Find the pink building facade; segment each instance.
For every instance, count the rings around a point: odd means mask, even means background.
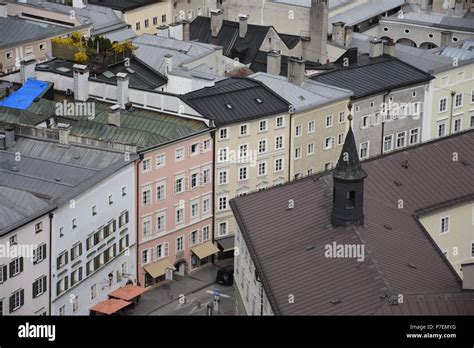
[[[217,250],[212,241],[213,231],[213,141],[210,130],[206,130],[195,135],[154,148],[141,154],[141,160],[137,162],[138,192],[138,212],[137,227],[138,233],[137,278],[141,285],[150,286],[170,277],[174,274],[184,275],[201,266],[212,261],[213,255]]]

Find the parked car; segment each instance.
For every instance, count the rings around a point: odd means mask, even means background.
[[[233,265],[229,265],[219,269],[217,272],[216,281],[219,284],[229,286],[233,285],[233,275],[234,269]]]

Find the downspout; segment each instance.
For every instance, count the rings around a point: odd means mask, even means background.
[[[454,98],[456,94],[456,92],[452,91],[451,94],[451,103],[450,112],[450,116],[448,120],[448,132],[447,134],[448,136],[451,135],[452,128],[452,124],[454,109]]]
[[[216,177],[215,173],[216,169],[216,151],[215,136],[216,128],[213,124],[214,129],[211,131],[212,147],[212,184],[213,188],[211,197],[211,203],[210,201],[212,212],[212,242],[214,245],[215,239],[215,215],[214,196],[217,189],[216,184]],[[216,263],[215,262],[215,255],[213,255],[212,260],[212,264]]]
[[[144,155],[143,154],[139,154],[139,159],[136,163],[136,191],[135,189],[136,195],[136,243],[137,247],[136,254],[136,269],[137,269],[136,273],[137,285],[139,284],[139,274],[140,270],[139,263],[139,248],[140,244],[139,235],[139,211],[140,187],[139,172],[140,164],[144,157]]]
[[[52,305],[52,297],[53,299],[52,293],[53,289],[52,288],[52,259],[52,235],[53,233],[52,226],[54,214],[51,212],[48,214],[49,218],[49,285],[50,297],[48,303],[48,307],[49,307],[48,311],[50,316],[52,315],[51,311]]]
[[[289,146],[288,153],[288,181],[290,182],[292,179],[291,174],[291,170],[293,162],[292,157],[292,145],[293,127],[292,129],[293,121],[293,117],[292,117],[294,113],[291,113],[291,111],[288,112],[289,116],[289,131],[290,129],[288,140],[288,148]],[[294,107],[291,104],[290,108]]]
[[[380,155],[381,157],[384,153],[384,136],[385,120],[382,119],[381,122],[381,147],[380,149],[381,151]],[[386,103],[386,99],[388,95],[389,95],[391,91],[389,89],[383,97],[383,104],[386,108],[386,112],[387,118],[385,119],[389,119],[390,113],[390,108]]]

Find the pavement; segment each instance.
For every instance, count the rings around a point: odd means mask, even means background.
[[[182,310],[192,303],[200,301],[208,302],[207,297],[213,298],[213,295],[208,293],[209,289],[213,289],[215,282],[218,268],[233,263],[233,259],[217,260],[215,264],[205,265],[191,272],[185,276],[174,275],[173,281],[165,281],[151,288],[141,296],[139,303],[132,308],[126,310],[125,315],[168,315],[177,314],[185,315],[194,314]],[[230,288],[228,296],[232,295],[232,287],[218,287],[225,292]],[[174,313],[173,308],[179,313]],[[199,292],[199,296],[193,295]],[[229,302],[226,297],[226,304]]]

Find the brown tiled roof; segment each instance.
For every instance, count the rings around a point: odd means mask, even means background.
[[[335,227],[331,225],[332,193],[333,175],[318,174],[278,187],[234,199],[231,205],[272,307],[275,314],[298,315],[441,314],[474,314],[474,293],[462,291],[460,278],[420,223],[416,214],[427,207],[433,207],[474,194],[474,131],[468,132],[415,147],[363,163],[363,169],[368,175],[365,181],[364,202],[365,226]],[[353,258],[325,258],[325,244],[364,244],[366,256],[362,263]],[[290,199],[294,199],[295,209],[286,210]],[[405,302],[396,305],[399,294],[403,296]],[[290,303],[289,295],[294,295],[294,303]],[[459,161],[452,161],[456,153]],[[398,208],[402,199],[403,209]]]

